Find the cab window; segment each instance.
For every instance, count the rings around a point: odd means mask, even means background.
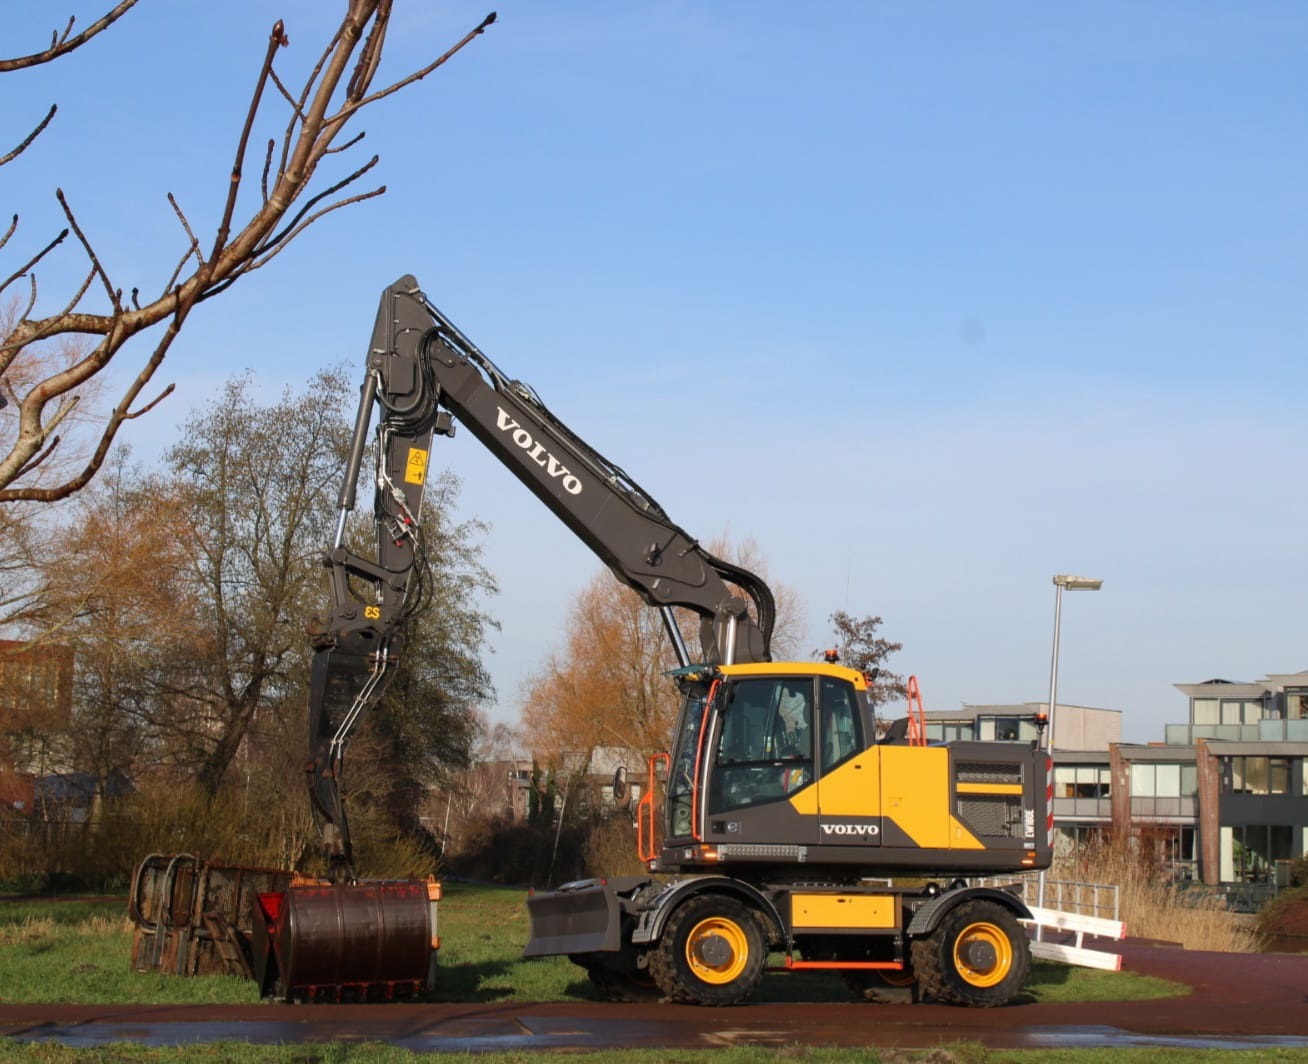
[[[781,799],[813,780],[813,682],[806,678],[748,678],[735,681],[727,693],[722,712],[720,736],[715,753],[709,812],[718,813],[758,803]]]
[[[849,682],[833,677],[823,677],[819,683],[820,763],[824,775],[863,749],[862,727],[855,693]]]

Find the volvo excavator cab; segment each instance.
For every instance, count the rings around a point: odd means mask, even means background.
[[[869,866],[909,874],[925,869],[1012,871],[1047,864],[1047,836],[1036,828],[1047,815],[1044,792],[1047,758],[1031,744],[963,743],[925,745],[895,738],[878,742],[864,674],[832,663],[748,663],[681,672],[685,696],[666,782],[660,841],[642,839],[653,871],[678,872],[733,864],[802,865],[809,875],[819,868],[837,880],[859,875]],[[641,832],[649,834],[661,819],[650,815],[658,781],[651,775]]]
[[[667,792],[667,864],[688,845],[705,840],[739,841],[799,841],[787,833],[785,803],[796,793],[812,785],[860,746],[864,729],[852,675],[804,675],[813,665],[797,664],[794,676],[776,671],[785,666],[737,666],[720,669],[708,690],[685,699]]]

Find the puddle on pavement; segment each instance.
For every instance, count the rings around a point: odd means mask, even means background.
[[[1018,1032],[1023,1048],[1090,1048],[1169,1047],[1195,1049],[1245,1050],[1259,1048],[1308,1048],[1308,1036],[1232,1035],[1194,1035],[1190,1036],[1145,1034],[1107,1026],[1034,1028],[1023,1028]]]
[[[666,1025],[589,1019],[581,1027],[576,1020],[523,1016],[513,1022],[477,1020],[438,1024],[432,1028],[396,1034],[364,1025],[354,1029],[272,1021],[195,1023],[165,1022],[147,1024],[87,1022],[64,1026],[50,1023],[4,1032],[4,1037],[25,1042],[54,1042],[77,1048],[99,1047],[121,1041],[156,1047],[240,1040],[252,1044],[280,1044],[373,1041],[418,1051],[484,1052],[494,1050],[641,1048],[668,1044]],[[1007,1028],[1002,1033],[1005,1046],[1027,1048],[1086,1048],[1163,1047],[1230,1050],[1308,1048],[1308,1036],[1236,1035],[1171,1035],[1145,1034],[1109,1026]],[[731,1030],[730,1045],[777,1045],[778,1032]],[[720,1034],[706,1031],[702,1040],[705,1047],[725,1044]],[[985,1034],[977,1030],[980,1042],[986,1043]]]

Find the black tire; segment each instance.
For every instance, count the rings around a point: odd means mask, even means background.
[[[713,1006],[732,1005],[744,1000],[756,989],[763,975],[767,954],[767,947],[762,927],[754,911],[737,899],[721,895],[696,895],[681,904],[671,915],[658,946],[650,957],[650,973],[668,1000]]]
[[[842,973],[846,984],[856,1000],[884,1004],[911,1004],[920,1000],[920,985],[915,973],[907,967],[903,972],[871,970],[847,970]]]
[[[1030,971],[1030,952],[1027,938],[1013,913],[997,902],[977,900],[958,905],[947,913],[931,935],[912,942],[913,966],[918,975],[921,992],[942,1002],[973,1007],[994,1007],[1008,1004],[1021,990]]]

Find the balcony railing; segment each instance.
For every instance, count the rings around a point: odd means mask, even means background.
[[[1308,720],[1268,719],[1252,724],[1206,725],[1174,724],[1165,726],[1165,740],[1167,745],[1190,746],[1199,738],[1221,741],[1242,742],[1308,741]]]
[[[1194,820],[1197,815],[1197,800],[1194,795],[1176,797],[1139,797],[1133,796],[1130,800],[1130,814],[1132,818],[1168,820]]]
[[[1075,819],[1111,821],[1111,798],[1063,798],[1055,797],[1053,803],[1053,812],[1056,821]]]

